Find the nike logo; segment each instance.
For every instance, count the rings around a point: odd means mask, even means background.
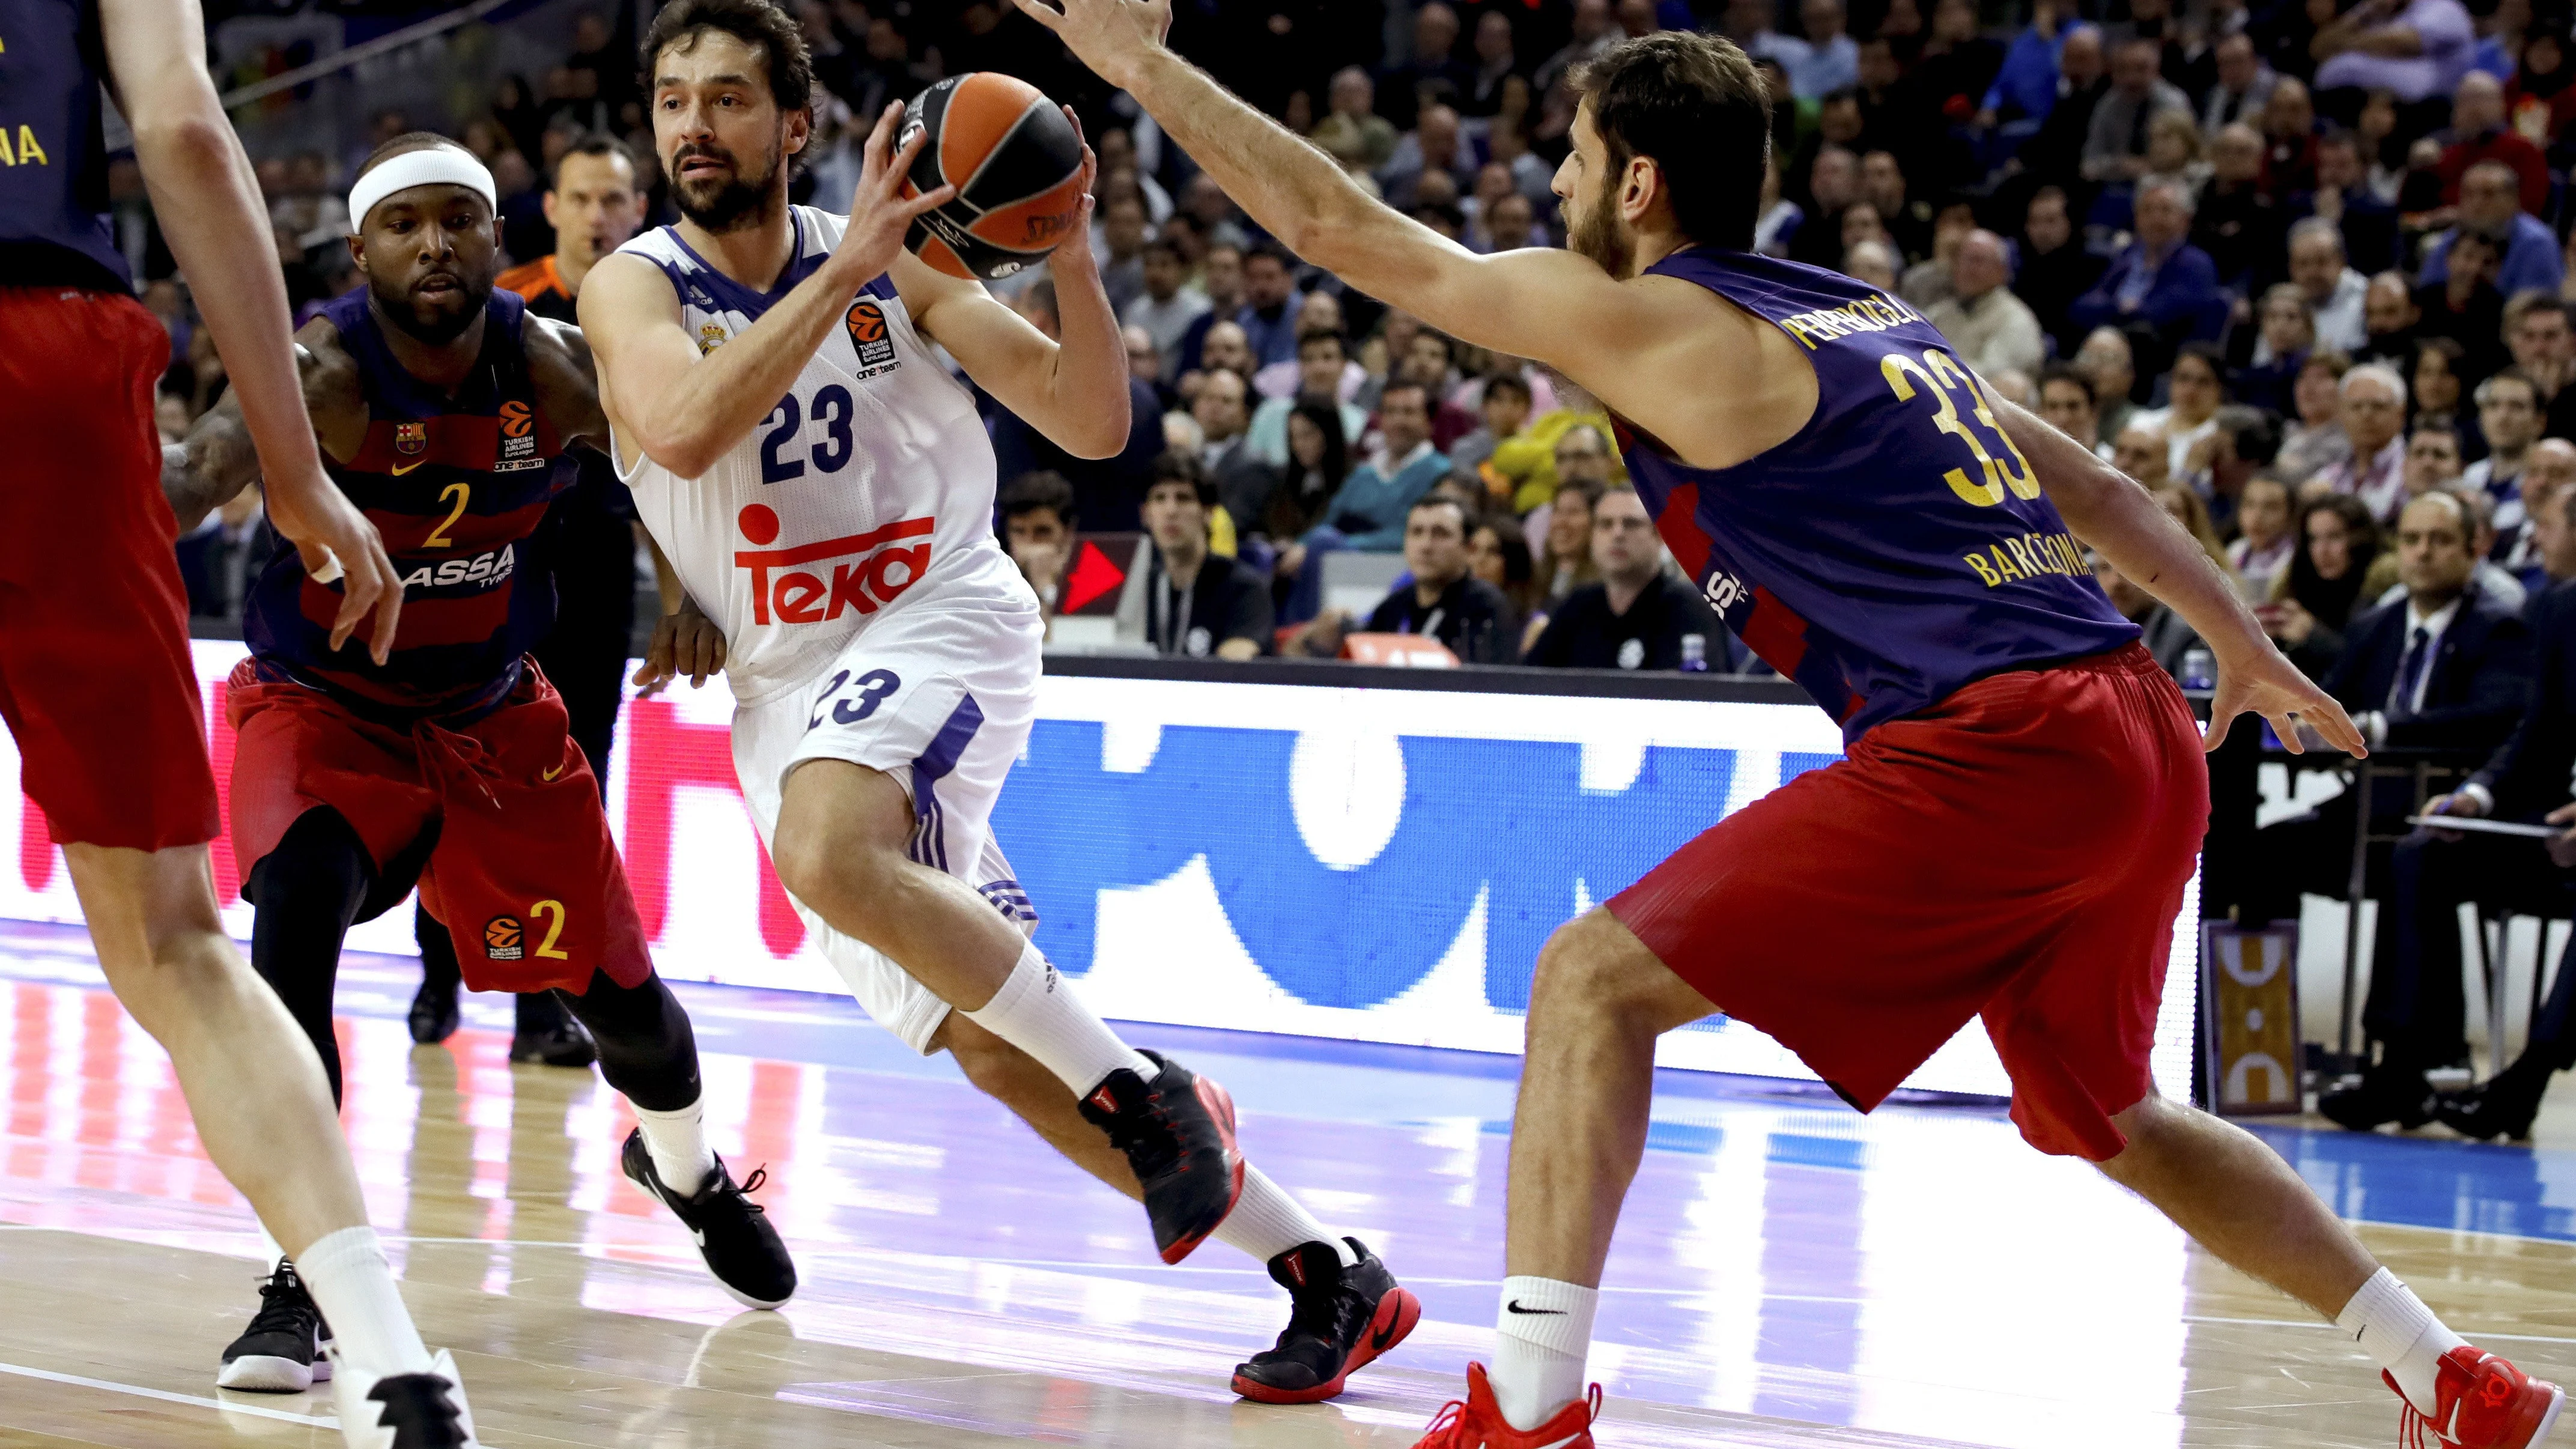
[[[543,781],[551,782],[560,776],[566,767],[559,764],[554,767],[543,772],[542,777]]]
[[[1529,1316],[1539,1315],[1554,1316],[1567,1316],[1567,1310],[1530,1309],[1522,1307],[1516,1300],[1507,1302],[1507,1313]]]
[[[394,464],[390,469],[392,476],[403,476],[425,465],[428,459],[421,459],[407,465],[401,464]]]
[[[1383,1354],[1395,1339],[1398,1319],[1390,1319],[1384,1327],[1377,1330],[1372,1336],[1371,1349],[1374,1354]]]

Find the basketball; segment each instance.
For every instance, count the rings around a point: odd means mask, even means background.
[[[1080,217],[1083,140],[1059,107],[1034,85],[999,73],[978,72],[940,81],[909,102],[897,147],[924,133],[928,138],[910,170],[903,194],[911,198],[953,184],[956,198],[915,220],[906,239],[908,248],[938,270],[962,278],[1000,280],[1042,262]]]

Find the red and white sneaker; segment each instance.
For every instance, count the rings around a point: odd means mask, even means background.
[[[2558,1385],[2531,1377],[2503,1357],[2463,1344],[2444,1355],[2436,1369],[2436,1412],[2428,1417],[2407,1400],[2400,1417],[2400,1449],[2526,1449],[2545,1440],[2565,1400]],[[2396,1391],[2395,1379],[2383,1371],[2383,1379]]]
[[[1449,1402],[1440,1411],[1415,1449],[1596,1449],[1589,1427],[1601,1410],[1602,1392],[1598,1384],[1591,1385],[1585,1399],[1572,1402],[1546,1423],[1529,1432],[1512,1428],[1500,1411],[1483,1364],[1470,1363],[1467,1371],[1468,1387],[1466,1400]]]

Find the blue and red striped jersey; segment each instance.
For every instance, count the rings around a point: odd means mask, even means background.
[[[442,716],[475,712],[504,698],[520,678],[522,657],[552,628],[556,601],[540,532],[553,498],[571,484],[575,472],[538,404],[526,361],[524,299],[497,288],[488,302],[481,356],[464,384],[451,397],[416,379],[394,358],[361,286],[324,307],[358,369],[369,417],[363,443],[350,461],[324,460],[334,481],[375,523],[405,585],[405,603],[389,663],[380,667],[357,646],[366,629],[339,652],[328,646],[342,591],[309,578],[292,548],[280,549],[258,581],[246,608],[244,634],[262,671],[320,687],[374,713]]]
[[[1926,709],[1971,681],[2103,653],[2140,637],[2095,584],[2074,539],[1997,417],[1991,396],[1919,312],[1867,284],[1832,272],[1749,253],[1695,247],[1648,269],[1698,284],[1778,326],[1805,349],[1820,384],[1815,413],[1793,438],[1741,464],[1712,471],[1685,466],[1653,440],[1623,425],[1619,442],[1632,478],[1668,546],[1733,632],[1781,673],[1801,685],[1855,740],[1876,724]]]
[[[131,291],[130,271],[111,231],[101,96],[108,76],[96,0],[0,0],[0,121],[0,286],[65,285],[97,290]]]

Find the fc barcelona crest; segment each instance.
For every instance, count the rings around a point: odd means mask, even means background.
[[[397,451],[405,456],[417,456],[425,451],[428,439],[426,422],[404,422],[396,424],[394,440]]]

